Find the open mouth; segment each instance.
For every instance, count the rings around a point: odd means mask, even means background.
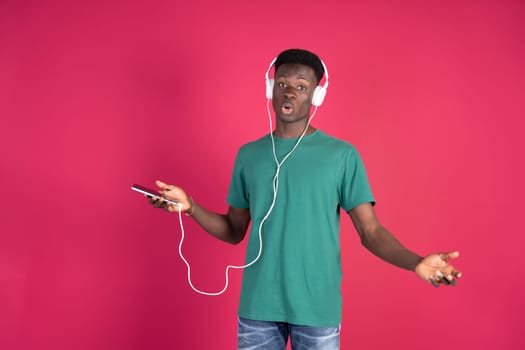
[[[281,112],[284,114],[288,115],[292,113],[294,109],[293,104],[289,102],[286,102],[282,104],[281,108]]]

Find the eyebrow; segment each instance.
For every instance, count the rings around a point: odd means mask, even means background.
[[[305,76],[298,76],[297,78],[300,80],[304,80],[305,81],[310,82],[312,81]],[[282,77],[287,78],[291,76],[285,74],[281,74],[277,76],[274,78],[278,78]]]

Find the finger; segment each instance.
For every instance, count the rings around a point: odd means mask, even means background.
[[[164,209],[166,209],[168,207],[169,203],[170,202],[165,201],[167,200],[161,199],[161,202],[160,207]]]
[[[172,204],[173,203],[167,203],[166,207],[165,209],[170,212],[175,212],[177,210],[177,206]]]
[[[440,256],[444,261],[451,259],[455,259],[460,256],[458,251],[453,251],[455,252],[441,253]]]
[[[170,205],[167,201],[163,201],[162,206],[161,204],[162,209],[167,210],[165,211],[170,211],[169,209]]]
[[[156,180],[156,185],[164,190],[168,190],[168,191],[174,188],[175,188],[175,186],[167,184],[159,180]]]
[[[437,278],[438,283],[441,283],[448,286],[450,284],[448,279],[444,277],[440,270],[436,271],[436,275],[438,276],[438,280]]]
[[[458,279],[462,277],[462,273],[454,268],[454,266],[450,265],[448,265],[447,268],[446,268],[442,270],[445,275],[450,280],[456,278]]]
[[[454,286],[458,285],[457,284],[457,282],[455,278],[454,277],[453,272],[448,274],[447,275],[444,279],[445,280],[451,285]],[[459,275],[461,275],[460,273]]]
[[[439,287],[439,283],[437,282],[435,277],[434,276],[430,276],[429,282],[435,287],[437,288]]]
[[[159,180],[156,180],[155,182],[157,186],[163,188],[167,187],[167,184]]]

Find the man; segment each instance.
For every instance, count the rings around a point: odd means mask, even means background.
[[[191,216],[208,232],[221,240],[234,244],[241,242],[245,236],[249,223],[253,221],[245,260],[251,265],[244,271],[239,311],[238,349],[285,349],[289,337],[293,349],[338,349],[341,317],[341,268],[339,238],[339,222],[340,208],[348,213],[365,247],[378,257],[399,267],[416,272],[419,277],[435,286],[453,284],[462,274],[447,262],[458,256],[458,252],[432,254],[424,258],[406,249],[379,222],[373,209],[374,201],[361,157],[353,146],[317,130],[309,124],[314,93],[325,72],[324,64],[314,53],[294,49],[281,52],[274,64],[275,73],[270,92],[276,122],[274,132],[240,148],[236,159],[228,196],[229,211],[223,215],[209,211],[192,200],[181,188],[156,181],[161,193],[179,203],[182,211]],[[157,198],[150,202],[171,212],[180,210],[177,206]]]

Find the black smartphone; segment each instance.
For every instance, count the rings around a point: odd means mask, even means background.
[[[135,184],[131,186],[131,189],[138,192],[148,196],[150,197],[154,197],[161,198],[166,201],[172,204],[177,205],[179,203],[167,198],[157,191],[137,184]]]

